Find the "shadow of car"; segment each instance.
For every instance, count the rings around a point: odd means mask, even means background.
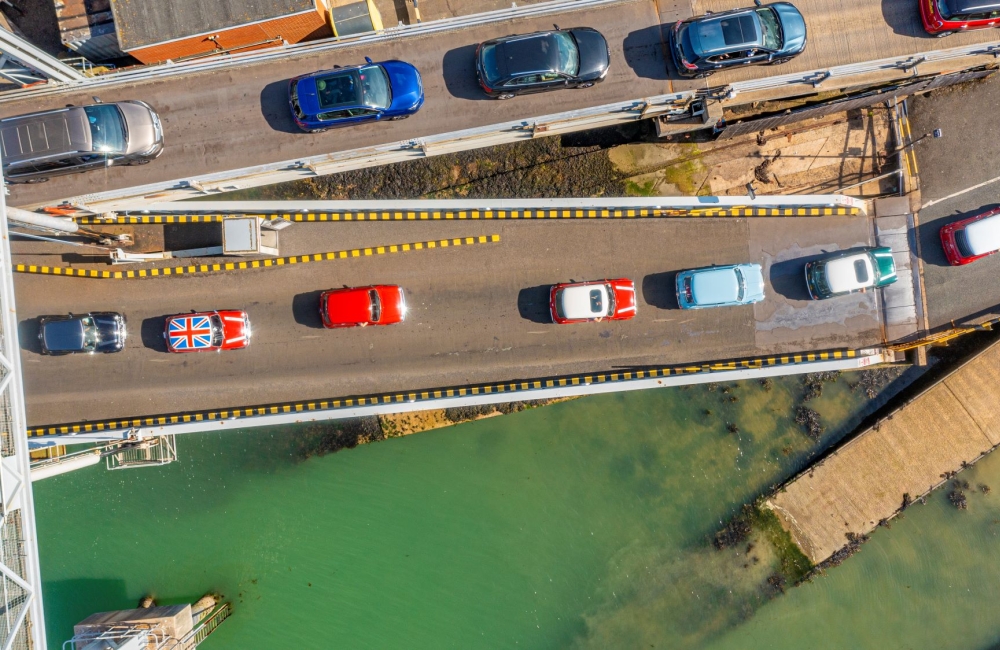
[[[551,285],[541,285],[520,290],[517,299],[518,310],[521,317],[532,322],[543,324],[551,324],[552,320],[549,305],[549,297]]]
[[[625,38],[623,44],[623,50],[625,62],[633,71],[637,77],[658,80],[665,80],[669,78],[664,46],[667,40],[663,32],[664,26],[656,25],[631,32]]]
[[[677,270],[646,275],[642,280],[641,287],[643,299],[649,305],[659,309],[679,309],[675,286]]]

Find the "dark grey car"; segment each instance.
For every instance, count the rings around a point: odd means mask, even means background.
[[[145,103],[135,100],[73,107],[0,119],[0,143],[2,147],[3,175],[8,182],[17,183],[45,182],[50,177],[118,165],[139,165],[148,163],[160,155],[163,149],[162,126],[158,115]]]
[[[555,90],[565,88],[584,88],[592,86],[605,78],[610,64],[610,52],[605,37],[594,29],[584,27],[504,37],[484,42],[478,46],[476,54],[477,75],[480,85],[487,94],[498,99],[510,99],[517,95]]]
[[[114,312],[93,312],[82,315],[67,315],[45,316],[40,319],[39,339],[42,353],[49,355],[61,355],[73,353],[110,353],[122,351],[127,336],[125,316]]]

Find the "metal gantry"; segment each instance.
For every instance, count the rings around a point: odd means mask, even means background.
[[[2,603],[0,614],[0,650],[43,650],[46,646],[38,552],[30,471],[30,461],[26,430],[26,419],[8,231],[6,220],[6,198],[0,193],[0,596]]]
[[[0,77],[23,88],[51,82],[63,83],[82,82],[89,78],[84,74],[7,30],[0,28]]]

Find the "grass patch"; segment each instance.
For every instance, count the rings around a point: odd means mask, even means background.
[[[626,183],[626,195],[631,196],[649,197],[654,195],[654,188],[655,184],[653,180],[648,180],[642,183],[641,185],[633,181],[629,180]]]
[[[720,550],[737,547],[743,544],[755,533],[770,544],[778,560],[778,569],[781,575],[781,584],[795,585],[807,578],[815,568],[794,542],[788,532],[782,527],[778,518],[774,512],[764,506],[763,498],[752,504],[747,504],[714,536],[713,545]]]

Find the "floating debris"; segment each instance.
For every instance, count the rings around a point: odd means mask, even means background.
[[[802,426],[807,436],[816,441],[821,438],[825,430],[821,423],[819,414],[815,411],[806,407],[799,407],[796,413],[795,422]]]

